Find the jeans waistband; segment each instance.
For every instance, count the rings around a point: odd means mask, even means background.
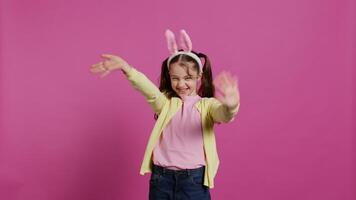
[[[203,172],[205,168],[205,166],[199,167],[200,168],[191,169],[187,169],[175,170],[166,168],[161,166],[155,165],[153,163],[153,173],[168,174],[186,174],[188,175],[196,173]]]

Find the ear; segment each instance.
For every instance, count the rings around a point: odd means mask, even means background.
[[[173,54],[177,52],[178,52],[177,44],[175,38],[174,34],[171,30],[167,29],[165,33],[166,38],[167,42],[168,50],[169,50],[171,54]]]
[[[183,51],[189,51],[189,53],[192,49],[192,44],[191,40],[189,36],[186,32],[185,30],[181,30],[180,33],[180,43],[181,47],[185,50]]]

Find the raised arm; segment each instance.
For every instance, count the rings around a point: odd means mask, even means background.
[[[159,114],[161,110],[167,99],[165,95],[158,89],[156,85],[149,80],[145,75],[137,70],[131,66],[122,58],[118,56],[106,54],[100,55],[104,60],[101,62],[92,65],[90,71],[93,73],[99,73],[100,77],[104,77],[116,70],[120,69],[126,76],[129,81],[130,81],[131,85],[143,95],[154,111],[155,113]]]

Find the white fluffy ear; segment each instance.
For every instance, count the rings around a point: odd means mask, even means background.
[[[189,51],[189,53],[192,49],[192,43],[189,36],[186,32],[185,30],[181,30],[180,33],[180,44],[184,51]]]
[[[167,29],[165,33],[165,34],[167,41],[168,50],[169,50],[171,54],[173,54],[177,52],[178,52],[177,44],[175,38],[174,34],[171,30]]]

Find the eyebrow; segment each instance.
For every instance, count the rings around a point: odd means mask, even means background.
[[[178,77],[179,79],[179,76],[178,75],[174,75],[170,74],[171,77]],[[191,75],[187,75],[182,78],[190,77],[194,77]]]

